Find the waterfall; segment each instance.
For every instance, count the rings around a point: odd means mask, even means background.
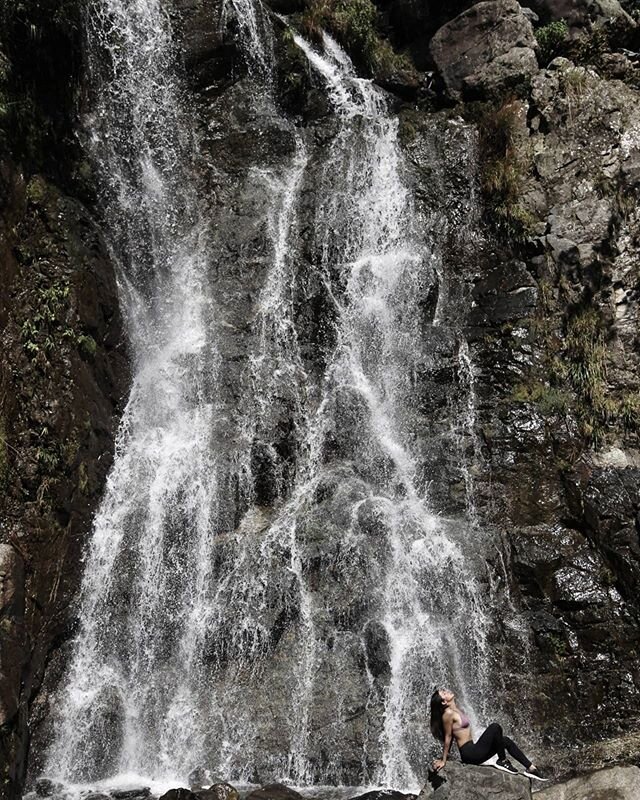
[[[104,772],[156,771],[160,762],[180,774],[189,765],[180,762],[178,741],[197,752],[204,737],[202,722],[193,712],[199,676],[191,667],[203,595],[210,582],[212,533],[224,512],[218,501],[216,456],[210,445],[216,412],[217,354],[209,331],[214,314],[211,290],[207,284],[208,232],[192,171],[196,144],[182,93],[174,77],[174,53],[167,17],[158,1],[100,0],[89,10],[90,70],[96,97],[87,144],[103,186],[106,226],[116,263],[120,263],[119,286],[128,325],[134,381],[116,444],[115,458],[86,558],[80,605],[81,629],[74,648],[66,687],[59,700],[61,711],[48,769],[69,779],[92,778]]]
[[[405,181],[395,119],[389,115],[382,93],[369,81],[358,78],[349,59],[333,39],[324,34],[322,55],[300,37],[294,39],[324,80],[341,125],[324,165],[324,182],[318,189],[319,203],[315,221],[319,255],[326,279],[342,286],[336,347],[327,371],[313,438],[326,447],[326,437],[346,422],[342,404],[351,404],[358,412],[355,431],[341,430],[349,440],[348,460],[359,465],[355,475],[366,480],[366,488],[353,506],[352,549],[370,549],[362,570],[362,581],[370,570],[381,575],[381,586],[369,589],[370,625],[379,624],[388,641],[390,676],[384,695],[384,724],[381,736],[381,763],[372,778],[383,785],[414,786],[420,784],[406,731],[417,724],[423,733],[433,680],[457,680],[460,689],[464,675],[474,675],[478,690],[483,690],[487,627],[479,586],[465,559],[464,542],[451,524],[433,513],[411,447],[409,410],[414,389],[411,378],[420,340],[418,301],[435,277],[430,252],[417,230],[417,216]],[[375,518],[379,540],[373,548],[363,542],[363,521],[359,518],[364,509]],[[326,467],[322,451],[315,453],[316,473]]]
[[[428,703],[434,684],[452,683],[472,712],[482,713],[487,680],[489,617],[481,597],[482,538],[467,520],[442,518],[430,506],[429,465],[416,449],[415,379],[425,321],[422,300],[435,282],[434,241],[425,241],[399,146],[397,124],[380,89],[358,77],[348,55],[326,34],[321,49],[293,35],[328,98],[337,126],[326,148],[316,146],[311,131],[283,117],[273,98],[273,42],[268,15],[259,2],[228,0],[224,19],[233,19],[247,59],[246,85],[260,94],[256,114],[290,131],[295,152],[274,165],[250,167],[246,182],[264,188],[270,202],[261,220],[269,243],[268,262],[250,327],[238,401],[232,409],[219,390],[224,360],[217,337],[219,310],[212,268],[217,258],[198,183],[199,146],[188,101],[176,77],[170,26],[158,0],[97,0],[89,14],[90,66],[95,95],[88,146],[102,181],[106,226],[115,257],[133,357],[134,383],[118,436],[115,459],[87,553],[79,610],[80,625],[67,678],[60,692],[47,773],[72,782],[132,774],[180,784],[201,763],[225,780],[286,780],[296,784],[376,783],[416,789],[424,766]],[[297,313],[303,279],[312,273],[327,303],[326,350],[319,377],[310,370]],[[238,417],[235,442],[222,441],[223,421]],[[302,253],[302,229],[313,231]]]

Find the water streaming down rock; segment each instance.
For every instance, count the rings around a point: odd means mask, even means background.
[[[316,221],[317,250],[326,279],[334,285],[339,309],[337,344],[326,374],[324,394],[316,422],[317,470],[334,469],[336,459],[350,466],[353,482],[364,479],[366,487],[353,505],[352,548],[366,553],[358,580],[365,587],[367,612],[363,640],[367,650],[367,632],[376,629],[388,652],[388,682],[383,692],[384,722],[380,737],[381,764],[370,777],[387,785],[416,786],[420,754],[409,732],[417,726],[424,734],[424,716],[432,686],[429,679],[455,679],[464,690],[464,677],[474,675],[478,700],[482,690],[487,630],[478,588],[464,557],[464,542],[452,525],[432,513],[417,474],[416,460],[411,451],[409,414],[414,388],[411,379],[421,331],[420,303],[434,278],[430,249],[417,232],[419,222],[402,175],[403,165],[397,137],[397,122],[387,112],[383,96],[370,82],[357,78],[347,55],[325,34],[323,56],[298,37],[296,41],[325,80],[342,123],[325,163]],[[378,542],[366,544],[362,534],[378,536]],[[377,575],[379,585],[369,583]]]
[[[190,670],[194,657],[193,620],[197,619],[203,590],[210,583],[210,539],[224,512],[217,501],[215,454],[210,445],[214,419],[217,357],[209,332],[212,314],[211,293],[206,281],[208,227],[199,208],[193,174],[194,136],[174,77],[172,37],[161,4],[152,0],[135,4],[106,0],[90,8],[91,66],[97,100],[89,125],[91,150],[104,187],[106,219],[115,256],[121,263],[120,282],[134,362],[134,381],[118,439],[116,457],[87,557],[80,607],[81,632],[77,639],[66,689],[62,696],[56,738],[49,756],[50,769],[70,779],[91,778],[123,770],[157,771],[159,763],[180,771],[189,765],[180,761],[176,740],[198,751],[203,731],[194,709],[198,675]]]
[[[424,753],[425,713],[434,681],[452,681],[476,710],[482,710],[488,633],[473,556],[464,521],[440,518],[430,510],[425,471],[413,449],[411,413],[414,369],[424,324],[421,302],[434,280],[431,246],[420,234],[397,140],[397,127],[378,88],[357,77],[347,55],[327,36],[322,53],[295,36],[329,96],[338,124],[327,150],[316,148],[305,130],[292,130],[296,150],[287,163],[254,171],[250,178],[271,187],[265,223],[270,243],[269,263],[253,320],[237,443],[231,453],[216,444],[217,419],[229,414],[217,392],[220,359],[214,338],[216,306],[207,266],[212,254],[192,167],[198,148],[173,71],[170,30],[158,4],[150,0],[130,7],[116,0],[102,0],[91,17],[96,81],[103,89],[92,122],[94,156],[104,178],[113,248],[123,265],[121,282],[137,372],[121,431],[117,456],[87,558],[78,636],[49,763],[50,771],[72,781],[127,771],[181,781],[195,764],[204,763],[229,779],[285,778],[297,783],[377,782],[414,788]],[[306,257],[327,294],[331,343],[319,378],[312,376],[300,346],[296,300]],[[278,115],[270,90],[271,37],[262,5],[237,1],[228,4],[253,65],[247,78],[260,88],[260,115]],[[99,84],[99,57],[110,52],[111,81]],[[274,443],[275,429],[285,427],[291,446],[286,454]],[[302,214],[308,214],[314,234],[301,246]]]

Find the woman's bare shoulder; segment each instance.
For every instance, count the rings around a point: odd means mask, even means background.
[[[444,711],[443,716],[443,720],[446,719],[453,719],[455,716],[455,712],[450,708],[448,708]]]

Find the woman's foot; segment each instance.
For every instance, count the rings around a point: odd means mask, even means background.
[[[496,769],[507,772],[511,774],[519,774],[518,771],[509,760],[505,758],[497,760],[494,765]]]
[[[551,780],[543,774],[536,766],[532,765],[527,769],[525,770],[523,774],[528,777],[534,779],[545,782]]]

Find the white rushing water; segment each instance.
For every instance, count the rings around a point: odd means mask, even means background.
[[[415,788],[420,785],[432,684],[453,683],[473,711],[481,712],[487,677],[489,619],[483,605],[468,520],[450,520],[433,513],[413,423],[422,320],[420,301],[433,278],[432,242],[425,242],[404,173],[397,128],[380,89],[358,77],[348,57],[328,35],[319,49],[295,35],[329,101],[338,126],[326,149],[316,149],[305,130],[294,130],[295,152],[287,162],[251,168],[247,180],[264,187],[271,200],[264,216],[270,255],[255,313],[240,405],[240,432],[231,458],[215,439],[219,419],[230,413],[219,396],[220,352],[216,342],[216,301],[209,268],[216,258],[195,175],[198,149],[187,102],[174,76],[174,56],[167,18],[156,0],[98,0],[92,7],[89,26],[96,105],[89,125],[90,149],[104,186],[106,225],[117,261],[134,367],[133,386],[118,438],[116,456],[86,558],[76,638],[69,673],[56,704],[59,710],[46,772],[67,781],[93,781],[109,775],[134,775],[180,785],[193,767],[204,763],[222,780],[283,779],[297,784],[361,782]],[[235,15],[249,66],[246,86],[258,93],[264,118],[280,115],[271,95],[273,39],[262,4],[229,0],[225,18]],[[311,376],[300,342],[295,300],[303,269],[312,269],[332,308],[324,325],[331,331],[321,377]],[[272,465],[273,497],[261,501],[256,484],[265,463]],[[289,427],[292,452],[282,457],[274,431]],[[309,225],[312,266],[304,266],[300,241]],[[471,364],[462,350],[459,355],[473,391]],[[236,501],[229,486],[245,486]],[[465,426],[473,428],[472,403]]]

